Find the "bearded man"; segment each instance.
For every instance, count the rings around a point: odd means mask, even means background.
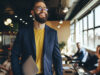
[[[27,60],[28,56],[32,55],[32,57],[36,64],[38,69],[38,71],[36,75],[53,75],[52,70],[52,64],[54,67],[56,75],[63,75],[62,66],[62,59],[60,53],[58,42],[57,35],[57,31],[47,26],[45,23],[47,21],[48,15],[48,10],[46,6],[45,2],[40,0],[41,1],[36,1],[34,4],[32,11],[31,9],[31,14],[33,15],[35,19],[33,23],[33,25],[28,25],[30,26],[20,29],[20,31],[18,33],[12,49],[12,54],[11,58],[12,62],[12,66],[13,74],[16,75],[24,75],[23,73],[22,66],[26,60]],[[19,65],[19,56],[21,56],[21,62]]]

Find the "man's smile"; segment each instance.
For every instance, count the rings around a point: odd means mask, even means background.
[[[41,16],[39,17],[46,17],[46,15],[47,14],[43,13],[38,14]]]

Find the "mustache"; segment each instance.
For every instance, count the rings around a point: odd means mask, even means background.
[[[38,15],[42,14],[44,12],[40,12]],[[44,14],[49,15],[47,13]]]

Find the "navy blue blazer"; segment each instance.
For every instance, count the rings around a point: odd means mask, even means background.
[[[14,75],[23,75],[22,68],[22,66],[25,61],[28,57],[30,55],[32,55],[33,58],[36,62],[36,52],[35,41],[34,34],[33,25],[30,26],[25,28],[20,29],[17,35],[12,49],[12,53],[11,58],[12,68]],[[63,75],[62,66],[62,59],[60,53],[58,42],[57,36],[57,32],[53,29],[49,27],[46,24],[45,29],[44,41],[43,50],[43,69],[44,75],[53,75],[52,70],[52,63],[54,66],[54,70],[55,68],[56,75]],[[21,58],[21,62],[19,59],[20,55],[22,59]],[[20,62],[21,64],[18,63]]]

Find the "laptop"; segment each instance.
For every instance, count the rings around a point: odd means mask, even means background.
[[[38,71],[37,65],[36,65],[35,61],[34,61],[32,56],[30,55],[24,63],[22,69],[23,67],[23,71],[24,75],[36,75]]]

